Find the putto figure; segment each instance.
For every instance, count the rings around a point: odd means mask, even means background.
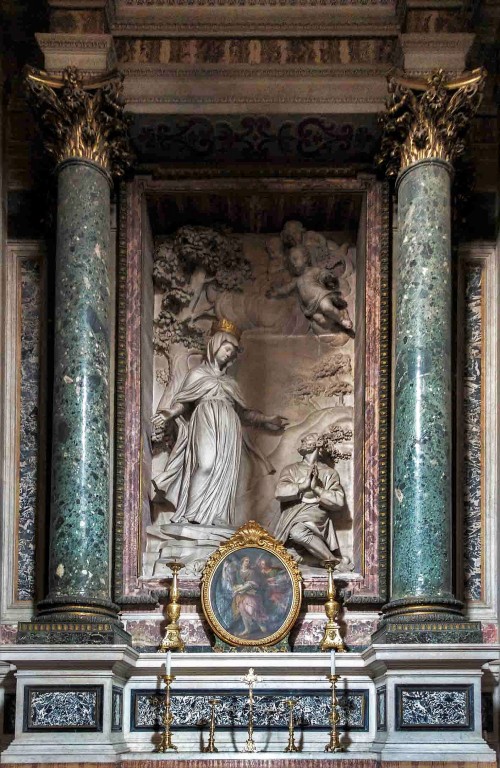
[[[302,460],[287,466],[282,471],[274,494],[281,503],[281,513],[274,536],[285,545],[289,541],[305,549],[320,561],[335,559],[341,560],[338,539],[329,513],[341,510],[345,504],[345,495],[338,472],[325,464],[318,462],[320,437],[317,433],[311,433],[302,438],[298,450],[302,456]]]
[[[341,258],[330,268],[315,264],[311,254],[326,247],[326,239],[317,233],[306,233],[301,222],[289,221],[282,230],[282,242],[285,249],[285,262],[292,279],[283,285],[269,289],[267,293],[268,298],[285,298],[296,292],[301,310],[309,322],[313,332],[319,335],[323,334],[343,332],[353,337],[353,324],[347,309],[347,303],[341,293],[338,277],[345,269],[345,263]]]
[[[248,409],[236,381],[226,373],[238,354],[240,333],[234,324],[222,318],[213,323],[211,337],[202,363],[188,373],[168,408],[160,401],[156,414],[152,420],[155,427],[161,427],[174,418],[178,427],[177,439],[164,471],[153,480],[154,487],[175,509],[173,523],[196,523],[206,525],[233,525],[235,521],[235,502],[242,449],[249,451],[268,473],[275,471],[271,465],[242,431],[242,424],[277,432],[283,431],[289,421],[281,416],[268,416],[256,410]]]

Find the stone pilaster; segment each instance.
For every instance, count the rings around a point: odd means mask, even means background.
[[[393,474],[392,586],[390,603],[384,607],[384,619],[375,639],[397,642],[481,641],[479,625],[464,621],[461,604],[453,595],[452,570],[452,404],[451,381],[452,307],[451,220],[451,185],[454,160],[464,151],[468,122],[480,103],[484,74],[479,71],[450,83],[440,71],[425,81],[391,80],[388,111],[384,118],[383,157],[390,175],[397,176],[399,246],[395,266],[396,302],[394,408]]]
[[[105,642],[125,636],[117,621],[117,608],[111,600],[109,399],[110,385],[110,290],[109,281],[110,193],[113,174],[121,174],[128,160],[126,129],[120,98],[121,81],[115,79],[84,83],[75,69],[67,69],[60,80],[31,71],[27,79],[30,99],[44,129],[46,147],[57,161],[58,187],[55,309],[53,423],[49,577],[49,594],[39,605],[36,621],[20,628],[19,641]]]

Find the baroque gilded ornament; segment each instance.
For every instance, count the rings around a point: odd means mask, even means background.
[[[258,648],[263,649],[277,644],[287,636],[298,618],[302,596],[302,576],[296,563],[284,546],[255,521],[250,521],[237,530],[231,538],[214,552],[208,560],[202,575],[201,594],[203,611],[212,631],[224,642],[233,646]]]
[[[438,159],[452,163],[465,151],[470,122],[480,104],[486,76],[485,69],[479,68],[454,80],[449,80],[443,70],[434,71],[426,80],[389,77],[389,94],[386,112],[382,114],[380,119],[383,129],[381,148],[378,159],[380,165],[384,165],[388,176],[393,177],[413,163],[428,159]]]
[[[75,67],[67,67],[60,78],[32,68],[26,68],[26,84],[28,99],[43,128],[45,147],[58,163],[74,158],[86,159],[94,162],[113,175],[121,177],[131,161],[132,156],[129,150],[128,129],[129,120],[123,113],[122,82],[123,78],[118,72],[96,79],[84,81],[80,72]]]

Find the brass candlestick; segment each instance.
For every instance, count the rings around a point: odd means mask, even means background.
[[[166,627],[164,636],[161,644],[159,648],[159,652],[165,652],[169,650],[178,650],[183,651],[185,646],[180,634],[180,630],[178,621],[180,614],[178,579],[178,572],[182,569],[183,565],[176,562],[166,563],[172,572],[172,582],[170,590],[169,601],[166,611],[169,622]]]
[[[340,627],[338,621],[341,606],[336,597],[336,590],[333,575],[333,569],[336,564],[336,560],[325,560],[324,564],[328,572],[328,579],[327,600],[325,604],[325,612],[327,616],[327,621],[324,632],[323,638],[320,644],[320,648],[324,651],[333,649],[338,652],[345,652],[345,646],[340,633]]]
[[[207,753],[215,753],[219,751],[215,746],[214,740],[215,728],[215,705],[219,703],[221,699],[213,698],[209,700],[211,707],[211,714],[209,728],[209,738],[207,746],[202,749],[202,752]]]
[[[331,684],[331,706],[330,719],[331,727],[329,744],[325,748],[325,752],[340,752],[344,751],[344,747],[341,745],[338,730],[338,725],[340,718],[338,710],[338,701],[336,691],[336,684],[340,677],[339,675],[331,674],[326,676]]]
[[[289,699],[284,702],[289,706],[289,732],[288,743],[285,752],[299,752],[300,748],[296,745],[294,735],[294,718],[293,714],[296,701],[292,699]]]
[[[240,679],[248,685],[249,689],[249,710],[248,733],[244,752],[255,752],[257,751],[255,743],[253,739],[253,705],[254,701],[253,694],[253,688],[254,684],[261,681],[261,678],[254,674],[253,668],[250,668],[246,676]]]
[[[157,749],[157,752],[164,753],[170,750],[177,751],[177,747],[172,743],[171,726],[173,719],[173,715],[171,711],[171,703],[170,688],[175,676],[171,674],[161,675],[166,687],[165,694],[165,706],[163,716],[163,726],[164,730],[162,734],[160,742]]]

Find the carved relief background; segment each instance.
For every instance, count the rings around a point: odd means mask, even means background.
[[[153,411],[161,400],[166,404],[179,389],[188,371],[200,363],[213,318],[226,318],[242,329],[241,351],[229,374],[237,380],[248,407],[266,414],[283,414],[290,422],[282,435],[251,427],[244,427],[261,457],[242,458],[236,505],[236,527],[253,518],[274,533],[280,517],[280,504],[274,496],[282,468],[301,460],[297,450],[301,438],[310,432],[322,437],[326,445],[321,458],[339,472],[346,499],[343,509],[332,515],[338,538],[342,559],[339,570],[351,574],[354,569],[352,529],[354,502],[354,435],[355,327],[358,310],[356,299],[357,233],[350,220],[332,219],[324,222],[329,228],[319,232],[298,219],[287,219],[286,211],[278,231],[232,232],[226,221],[209,226],[192,223],[178,228],[169,235],[157,237],[154,249],[154,284],[155,290]],[[153,483],[163,470],[175,440],[175,429],[170,424],[165,433],[155,431],[153,441],[151,522],[147,527],[147,544],[143,562],[143,576],[159,578],[169,573],[164,564],[174,556],[185,562],[184,576],[199,574],[209,553],[217,547],[218,541],[205,539],[198,526],[198,540],[168,532],[173,511]],[[322,574],[314,560],[299,549],[291,548],[308,572]]]

